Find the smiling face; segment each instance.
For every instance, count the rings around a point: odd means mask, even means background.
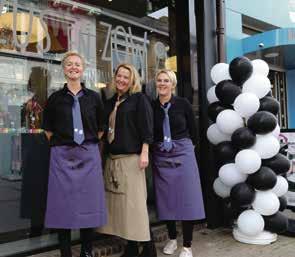
[[[157,77],[156,82],[156,86],[159,97],[171,97],[172,93],[173,93],[174,87],[172,82],[168,75],[165,73],[160,73]]]
[[[116,89],[119,95],[122,95],[128,91],[131,86],[130,80],[131,78],[131,74],[129,70],[123,67],[120,67],[115,76],[115,81]]]
[[[75,81],[80,80],[83,74],[84,69],[82,60],[81,59],[79,56],[72,55],[72,56],[67,57],[64,62],[63,68],[64,74],[67,80]]]

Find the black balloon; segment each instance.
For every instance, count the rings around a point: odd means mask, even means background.
[[[233,223],[238,217],[242,212],[248,209],[248,207],[240,207],[236,206],[231,203],[231,199],[229,197],[227,200],[226,198],[224,202],[223,200],[223,211],[224,217],[226,222],[231,222]],[[229,225],[231,225],[230,223]]]
[[[214,122],[216,122],[216,117],[217,119],[218,114],[224,110],[229,109],[233,109],[233,107],[229,105],[225,106],[227,105],[222,105],[221,102],[218,101],[216,102],[211,103],[208,107],[208,115],[210,119]]]
[[[277,120],[275,116],[271,113],[266,111],[259,111],[253,115],[248,119],[247,124],[248,128],[251,129],[254,133],[259,134],[264,134],[268,133],[272,131],[276,128],[277,124]]]
[[[268,96],[272,96],[272,91],[271,90],[265,95]]]
[[[266,111],[270,112],[275,115],[277,115],[279,111],[280,105],[278,101],[274,98],[270,96],[267,96],[260,99],[260,106],[259,111]]]
[[[233,104],[233,103],[236,98],[241,92],[241,88],[238,87],[233,81],[229,80],[223,80],[217,84],[215,90],[215,94],[222,104],[229,105]]]
[[[254,200],[255,196],[255,192],[254,188],[246,183],[238,183],[231,189],[230,196],[231,202],[233,206],[247,206],[251,204]]]
[[[285,196],[281,196],[280,198],[279,196],[280,206],[279,211],[284,211],[286,209],[287,205],[287,200]]]
[[[270,168],[263,166],[262,166],[259,170],[252,174],[248,176],[247,181],[247,183],[255,188],[255,189],[260,190],[267,190],[272,189],[275,185],[277,181],[277,177],[274,171],[273,172]]]
[[[263,216],[265,222],[265,226],[264,229],[271,232],[276,233],[281,233],[287,230],[288,226],[288,219],[285,215],[280,212],[277,212],[276,214],[269,216]]]
[[[273,157],[269,159],[262,159],[262,166],[266,166],[272,169],[277,175],[284,174],[290,169],[290,161],[283,155],[279,153]]]
[[[234,158],[238,151],[232,144],[230,141],[225,141],[216,145],[214,149],[215,154],[215,158],[218,164],[222,165],[228,163],[233,162]]]
[[[239,149],[243,149],[248,148],[254,145],[256,141],[256,136],[254,132],[246,127],[241,127],[243,128],[240,128],[235,131],[234,132],[231,137],[232,144],[237,148]]]
[[[250,60],[248,58],[244,57],[238,57],[234,59],[233,59],[230,64],[229,67],[229,72],[232,79],[237,85],[241,86],[251,75],[253,71],[253,67]]]

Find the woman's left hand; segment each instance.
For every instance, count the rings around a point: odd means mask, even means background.
[[[140,155],[139,161],[139,165],[140,169],[144,169],[148,166],[149,160],[148,152],[144,151],[142,151]]]

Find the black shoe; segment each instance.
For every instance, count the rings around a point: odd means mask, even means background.
[[[65,248],[60,248],[60,251],[61,255],[59,256],[64,257],[72,257],[72,255],[71,248],[69,247]]]
[[[143,245],[143,249],[141,253],[138,257],[157,257],[157,253],[155,245],[153,241],[147,241],[149,242],[144,242]]]
[[[128,242],[125,248],[123,255],[119,256],[122,257],[138,257],[139,252],[138,251],[138,243],[135,241],[129,241],[128,239]]]

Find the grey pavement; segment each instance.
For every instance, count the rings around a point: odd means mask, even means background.
[[[295,248],[294,244],[295,242],[294,238],[291,238],[283,236],[279,236],[277,241],[269,245],[252,245],[240,243],[234,240],[231,233],[231,229],[218,229],[212,230],[206,229],[202,229],[202,230],[194,232],[194,236],[193,249],[194,257],[272,257],[295,257]],[[58,257],[59,255],[58,251],[51,251],[51,252],[35,255],[33,257]],[[168,257],[161,252],[165,242],[161,243],[157,243],[156,245],[158,253],[158,257]],[[80,252],[76,249],[74,251],[74,257],[78,257]],[[178,257],[180,249],[175,254],[170,256],[174,256]],[[111,255],[111,257],[119,257],[120,253],[115,255]],[[181,245],[181,240],[179,240],[179,245]]]

